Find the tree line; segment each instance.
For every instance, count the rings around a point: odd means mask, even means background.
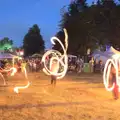
[[[69,40],[68,54],[84,55],[86,54],[88,49],[92,49],[90,50],[92,51],[97,48],[104,51],[106,47],[106,45],[112,46],[116,48],[120,48],[120,14],[119,16],[120,11],[120,7],[119,0],[117,4],[115,1],[116,0],[97,0],[95,4],[93,1],[92,5],[88,5],[86,0],[73,0],[75,1],[71,2],[66,11],[63,7],[62,11],[61,20],[59,24],[60,31],[55,35],[63,42],[64,45],[64,37],[63,28],[66,28],[68,32]],[[61,51],[61,48],[59,44],[57,42],[56,44],[53,48],[58,50]]]
[[[13,47],[13,51],[15,52],[15,51],[20,49],[24,49],[24,56],[28,56],[32,55],[36,53],[43,53],[45,48],[45,43],[41,34],[40,29],[37,24],[35,24],[30,28],[29,28],[28,32],[26,34],[23,39],[23,46],[19,47],[20,48],[16,47]],[[13,45],[13,40],[11,40],[7,37],[4,37],[4,38],[0,40],[0,48],[4,49],[5,52],[9,52],[9,46],[8,47],[7,49],[7,45],[12,45],[11,46]]]
[[[61,10],[61,19],[58,25],[59,27],[59,32],[57,32],[55,36],[57,36],[63,43],[64,45],[64,35],[63,28],[66,28],[68,32],[69,41],[68,54],[81,55],[85,55],[87,54],[87,50],[90,48],[91,52],[96,49],[99,49],[104,51],[108,45],[113,47],[116,48],[120,48],[120,14],[119,16],[120,10],[120,2],[119,0],[116,4],[115,0],[98,0],[90,5],[87,4],[87,0],[74,0],[68,5],[67,10],[64,6]],[[24,37],[23,42],[23,47],[25,56],[27,56],[31,55],[35,53],[43,53],[45,48],[45,42],[42,37],[40,29],[37,24],[34,24],[28,31]],[[60,50],[58,51],[62,52],[61,46],[57,42],[53,47],[53,49]],[[12,45],[13,43],[11,40],[4,38],[5,40],[0,42],[0,44],[3,44],[6,40],[10,42],[11,42]]]

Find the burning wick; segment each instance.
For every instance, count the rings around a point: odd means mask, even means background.
[[[11,72],[11,74],[9,75],[14,76],[17,71],[17,69],[13,67],[9,69],[3,69],[0,71],[5,72]],[[6,81],[2,73],[0,73],[0,75],[2,78],[4,82],[4,85],[6,85]]]
[[[61,46],[63,50],[63,54],[62,55],[59,51],[55,50],[50,50],[45,53],[42,58],[42,62],[44,66],[43,71],[45,74],[50,75],[54,75],[58,78],[56,79],[60,79],[64,77],[67,71],[68,67],[68,57],[66,51],[67,53],[68,45],[68,35],[66,29],[64,29],[65,37],[65,47],[60,40],[56,37],[52,37],[51,40],[52,44],[56,45],[54,44],[56,44],[55,41],[57,41]],[[52,65],[54,61],[57,61],[57,66],[58,70],[54,72],[52,71],[51,70]],[[45,59],[50,56],[52,55],[52,58],[50,58],[49,64],[48,61]],[[60,67],[62,68],[62,71],[59,71]],[[54,58],[53,56],[54,54]]]

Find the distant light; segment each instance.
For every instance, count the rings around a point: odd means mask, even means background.
[[[17,55],[19,56],[23,56],[24,55],[24,51],[22,50],[16,50]]]

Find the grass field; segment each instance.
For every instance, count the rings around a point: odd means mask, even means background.
[[[5,87],[1,86],[0,89],[0,120],[120,120],[120,100],[114,100],[111,92],[107,92],[104,87],[103,84],[102,76],[98,74],[99,75],[91,74],[82,74],[78,76],[76,75],[67,75],[63,80],[59,80],[57,83],[56,87],[54,89],[50,84],[50,77],[46,76],[42,73],[38,74],[34,73],[29,75],[29,79],[31,83],[30,87],[24,90],[20,90],[19,94],[14,93],[13,90],[14,86],[19,85],[23,85],[27,83],[27,81],[21,76],[20,75],[13,78],[9,78],[7,84],[8,82],[8,86]],[[0,81],[0,84],[2,84],[2,81]]]

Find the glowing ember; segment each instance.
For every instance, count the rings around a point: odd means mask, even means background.
[[[21,89],[25,89],[29,87],[30,83],[28,80],[28,84],[24,86],[18,86],[14,88],[14,92],[19,93],[20,88]],[[28,79],[26,68],[24,66],[23,71],[25,75],[25,78]]]
[[[55,50],[50,50],[45,53],[42,58],[42,62],[44,66],[43,71],[45,73],[48,75],[54,75],[58,78],[56,79],[60,79],[64,77],[67,71],[68,67],[68,57],[66,51],[67,53],[68,45],[68,37],[66,29],[64,29],[65,37],[65,47],[60,40],[56,37],[52,37],[51,40],[52,44],[55,44],[55,41],[59,43],[61,46],[63,50],[63,54],[62,55],[59,51]],[[56,70],[52,71],[51,72],[52,63],[53,65],[55,60],[57,64],[56,65]],[[45,58],[51,57],[48,62],[48,59]],[[61,71],[59,70],[62,69]]]

